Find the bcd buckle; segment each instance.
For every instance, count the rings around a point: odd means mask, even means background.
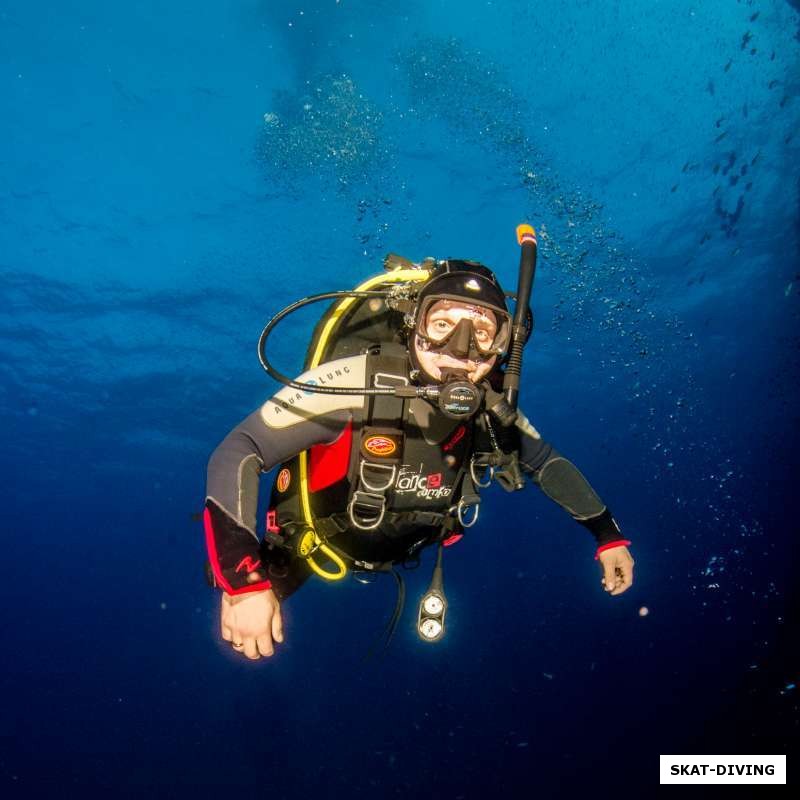
[[[366,492],[358,490],[354,492],[348,506],[348,514],[350,519],[354,526],[362,530],[372,530],[376,528],[380,525],[384,518],[386,510],[386,498],[381,494]],[[375,513],[375,517],[357,517],[357,506]]]

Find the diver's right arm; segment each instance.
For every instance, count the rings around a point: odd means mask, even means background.
[[[256,520],[260,474],[316,444],[333,442],[342,432],[351,418],[353,409],[362,407],[363,395],[327,395],[302,392],[286,387],[232,430],[212,454],[208,467],[207,493],[204,523],[208,556],[215,585],[223,590],[221,609],[222,637],[251,658],[272,654],[272,641],[283,641],[279,605],[260,559]],[[354,356],[323,365],[302,375],[298,381],[363,386],[366,356]]]
[[[209,463],[207,496],[204,517],[207,550],[215,585],[223,589],[220,610],[220,626],[222,638],[251,659],[273,655],[275,642],[283,642],[282,621],[279,602],[272,590],[267,571],[261,564],[256,527],[256,514],[260,473],[316,444],[333,441],[345,427],[349,414],[331,414],[319,419],[304,420],[286,428],[271,428],[265,424],[261,409],[248,417],[228,435],[213,453]]]
[[[206,505],[204,519],[207,550],[215,585],[232,596],[268,589],[270,585],[265,570],[261,569],[256,523],[260,474],[316,444],[332,442],[339,436],[350,418],[350,412],[343,410],[314,418],[304,419],[282,427],[271,427],[265,420],[265,410],[271,410],[271,401],[248,417],[230,432],[212,454],[208,465]]]

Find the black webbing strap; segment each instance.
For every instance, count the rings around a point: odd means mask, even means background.
[[[401,346],[393,343],[383,343],[379,353],[369,355],[367,363],[369,385],[383,388],[408,384],[408,360],[405,349]],[[381,426],[398,427],[404,417],[404,399],[391,395],[375,395],[370,398],[365,424],[375,427]]]

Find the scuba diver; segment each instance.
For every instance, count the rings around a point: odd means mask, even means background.
[[[490,269],[474,261],[426,259],[418,264],[390,253],[383,272],[350,291],[324,293],[296,302],[271,319],[259,339],[259,358],[266,371],[285,387],[233,429],[210,456],[204,517],[210,583],[221,590],[221,637],[250,659],[273,655],[275,642],[284,642],[280,604],[312,574],[333,582],[351,573],[363,583],[386,571],[398,581],[398,604],[389,626],[387,644],[402,610],[404,587],[396,566],[417,566],[421,550],[434,545],[438,552],[431,585],[418,606],[417,631],[423,641],[436,642],[443,636],[447,606],[442,577],[442,554],[479,520],[480,490],[496,480],[507,492],[523,489],[528,478],[594,536],[605,591],[617,596],[632,586],[633,562],[628,545],[609,509],[574,465],[546,442],[517,406],[524,346],[534,327],[529,305],[536,264],[536,233],[529,224],[516,228],[521,254],[517,293],[507,296]],[[316,326],[302,374],[296,381],[277,371],[266,355],[266,343],[275,325],[297,309],[322,300],[335,300]],[[256,522],[260,474],[277,469],[260,542]],[[514,316],[508,311],[507,297],[515,299]]]

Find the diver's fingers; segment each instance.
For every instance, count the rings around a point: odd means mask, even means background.
[[[633,567],[634,565],[632,560],[628,561],[625,561],[621,566],[623,578],[623,582],[626,588],[632,585],[633,581]]]
[[[256,660],[260,658],[255,637],[249,636],[244,638],[244,647],[243,652],[249,659]]]
[[[269,657],[274,654],[274,649],[271,638],[269,634],[263,634],[257,638],[256,642],[259,653],[264,656]]]
[[[231,621],[229,613],[230,607],[230,598],[226,593],[222,593],[220,601],[220,622],[221,632],[223,640],[231,642],[233,633],[232,629],[228,623]]]
[[[633,563],[626,561],[619,565],[618,570],[619,576],[616,589],[612,594],[620,594],[630,588],[633,582]]]
[[[282,617],[279,608],[276,608],[273,615],[271,623],[272,633],[272,638],[277,642],[282,643],[283,641]]]
[[[603,580],[604,587],[607,592],[612,592],[616,585],[616,576],[614,563],[609,559],[603,566],[604,575]]]

